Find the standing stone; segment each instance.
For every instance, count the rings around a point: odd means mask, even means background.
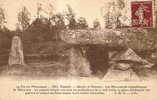
[[[87,57],[84,57],[80,50],[78,50],[75,48],[71,48],[70,51],[70,57],[69,55],[70,59],[69,57],[70,61],[70,65],[69,63],[70,67],[70,70],[69,71],[70,75],[75,76],[89,76],[91,73],[89,61],[85,58]]]
[[[24,65],[24,58],[22,45],[21,38],[18,36],[14,36],[12,40],[11,50],[10,53],[9,58],[9,62],[8,62],[10,66],[16,64]]]

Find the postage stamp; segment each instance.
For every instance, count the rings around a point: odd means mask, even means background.
[[[135,2],[131,2],[131,8],[132,22],[132,27],[153,27],[153,8],[152,1],[133,1]]]

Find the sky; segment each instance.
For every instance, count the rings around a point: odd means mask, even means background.
[[[22,6],[26,6],[29,11],[30,13],[31,11],[31,18],[32,20],[35,19],[37,10],[37,3],[41,3],[46,10],[49,4],[49,3],[53,3],[55,6],[56,12],[63,12],[66,8],[66,6],[67,4],[71,6],[78,17],[84,17],[86,18],[89,25],[90,26],[92,26],[92,22],[97,18],[101,21],[102,21],[101,12],[101,8],[107,0],[0,0],[0,4],[5,10],[7,20],[7,24],[6,25],[10,30],[14,30],[16,28],[17,20],[17,14],[18,12]]]
[[[85,17],[87,21],[89,26],[92,27],[92,24],[95,19],[98,18],[100,22],[102,27],[104,27],[104,22],[102,16],[101,8],[103,7],[105,8],[107,3],[113,1],[117,1],[115,0],[0,0],[0,6],[4,8],[5,10],[5,11],[7,22],[6,26],[11,30],[15,30],[16,28],[16,24],[18,23],[17,18],[17,14],[22,7],[25,6],[26,6],[28,10],[31,14],[31,17],[32,21],[36,18],[37,6],[38,3],[41,3],[43,7],[43,9],[48,9],[49,4],[53,4],[54,8],[55,8],[56,12],[64,12],[67,8],[66,6],[67,4],[71,6],[73,9],[75,13],[77,18],[81,17]],[[128,11],[126,13],[124,9],[124,13],[126,17],[130,16],[130,10],[126,10]],[[123,0],[129,4],[126,5],[130,5],[129,2],[132,1],[136,1],[134,0]],[[130,23],[130,19],[129,21],[126,21],[126,23]],[[129,9],[131,8],[127,8],[125,9]]]

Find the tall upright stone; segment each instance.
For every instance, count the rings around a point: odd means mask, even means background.
[[[20,65],[24,65],[24,57],[22,43],[21,38],[18,36],[14,36],[12,40],[11,51],[10,51],[8,64],[11,66],[12,65],[19,64]]]
[[[89,62],[85,56],[83,56],[83,55],[80,50],[79,50],[75,48],[71,48],[69,54],[70,52],[70,62],[69,66],[70,66],[69,74],[73,76],[90,76],[91,74],[90,66]]]

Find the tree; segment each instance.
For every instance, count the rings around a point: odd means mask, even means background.
[[[37,18],[40,18],[40,13],[42,10],[42,5],[43,4],[39,3],[37,5]]]
[[[78,20],[77,27],[80,29],[86,29],[88,26],[86,19],[84,17],[80,17]]]
[[[6,24],[6,19],[5,21],[6,17],[5,16],[4,9],[0,8],[0,26],[1,30],[4,24],[5,22]]]
[[[77,21],[76,23],[75,14],[73,10],[70,5],[67,5],[68,13],[67,11],[66,18],[69,22],[68,28],[69,27],[71,29],[75,29],[76,27]]]
[[[99,20],[97,19],[96,18],[93,22],[93,28],[96,29],[101,27],[100,24]]]
[[[66,25],[65,27],[64,16],[62,14],[58,13],[58,14],[53,15],[51,19],[51,25],[52,23],[51,28],[52,33],[55,33],[53,35],[55,36],[55,40],[59,40],[59,34],[61,30],[65,29]]]
[[[51,16],[52,18],[54,14],[55,16],[55,9],[53,4],[49,4],[49,10],[48,15],[50,20],[51,18]]]
[[[108,2],[106,7],[106,4],[105,7],[102,8],[103,17],[105,22],[106,28],[116,28],[121,26],[120,18],[122,15],[121,11],[125,6],[125,4],[123,0],[117,0],[119,1],[114,2],[116,1],[110,2]]]
[[[40,3],[37,4],[37,17],[38,19],[43,18],[45,18],[47,16],[48,19],[52,19],[50,18],[55,14],[55,10],[53,2],[50,2],[48,6],[45,6],[48,8],[46,8]],[[45,15],[46,15],[46,16],[45,17]]]
[[[23,31],[27,29],[30,23],[30,13],[25,6],[24,6],[18,14],[18,20],[19,24],[21,27]]]
[[[105,26],[107,28],[111,28],[110,15],[111,12],[110,11],[112,3],[113,2],[107,2],[109,3],[105,4],[106,5],[102,7],[101,10],[102,16],[104,20]]]
[[[117,4],[119,9],[123,9],[125,6],[125,4],[124,0],[117,0]]]
[[[54,25],[55,26],[60,29],[66,28],[65,27],[64,18],[62,14],[58,13],[58,14],[53,15],[51,19],[51,23],[52,21]]]
[[[49,11],[48,12],[49,20],[51,24],[50,26],[50,30],[52,34],[51,34],[54,40],[55,38],[56,41],[60,39],[60,38],[59,34],[61,30],[62,30],[66,27],[65,24],[65,15],[61,13],[56,13],[55,6],[54,7],[54,2],[51,2],[49,5],[49,10],[48,8]]]

